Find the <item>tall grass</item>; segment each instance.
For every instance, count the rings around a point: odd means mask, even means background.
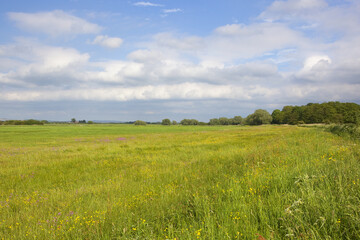
[[[351,138],[355,140],[360,140],[360,127],[354,124],[339,124],[335,125],[332,125],[327,128],[327,130],[334,134],[344,137],[347,137]]]
[[[106,125],[81,126],[28,126],[24,127],[0,126],[0,238],[7,239],[262,239],[356,239],[360,234],[360,152],[357,142],[339,137],[319,129],[287,126],[240,127],[236,126],[216,127],[150,126],[145,127]]]

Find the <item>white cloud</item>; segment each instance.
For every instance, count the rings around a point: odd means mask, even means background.
[[[68,100],[87,100],[110,101],[150,100],[183,99],[239,99],[248,100],[253,98],[252,95],[266,97],[270,97],[277,93],[277,90],[270,90],[259,86],[243,87],[235,87],[227,85],[215,85],[200,83],[186,83],[168,85],[129,87],[122,87],[100,88],[93,89],[89,88],[83,89],[59,90],[50,92],[43,90],[9,91],[0,95],[0,100],[13,101],[55,101],[67,99]]]
[[[83,100],[98,101],[116,101],[121,102],[137,100],[151,101],[152,100],[184,100],[188,101],[195,100],[224,99],[251,102],[256,106],[256,104],[264,104],[270,102],[287,102],[289,103],[302,101],[305,99],[315,100],[320,102],[325,101],[353,101],[358,98],[358,93],[360,90],[360,84],[342,84],[336,83],[329,86],[308,84],[283,86],[282,88],[268,87],[264,87],[259,85],[245,86],[219,85],[200,83],[185,83],[169,85],[149,85],[133,87],[109,87],[66,89],[54,89],[49,92],[49,89],[39,88],[35,90],[18,90],[0,91],[0,101],[18,101],[22,102],[31,101],[79,101]]]
[[[288,0],[286,1],[275,1],[259,16],[268,20],[270,20],[277,19],[287,17],[293,17],[306,14],[306,15],[315,13],[314,12],[314,11],[318,11],[328,6],[325,0]]]
[[[95,38],[92,42],[92,44],[96,44],[100,45],[104,47],[111,48],[116,48],[120,47],[123,42],[124,41],[120,38],[116,37],[109,37],[106,35],[99,35],[95,37]]]
[[[72,15],[60,10],[54,10],[56,11],[46,12],[32,13],[12,12],[8,13],[8,17],[17,24],[20,28],[30,32],[39,32],[54,36],[64,35],[89,34],[97,33],[101,31],[101,27],[98,25],[87,21],[78,17]]]
[[[160,52],[155,51],[151,51],[147,49],[143,49],[141,50],[137,50],[130,53],[127,57],[130,60],[137,62],[148,63],[160,61],[163,59],[165,59],[165,56]]]
[[[30,45],[26,45],[26,42],[21,42],[21,45],[14,44],[10,45],[0,46],[5,51],[4,58],[7,59],[11,59],[15,57],[17,60],[11,70],[4,72],[0,78],[0,82],[13,83],[17,85],[21,85],[24,87],[34,87],[42,85],[55,86],[67,85],[73,81],[73,76],[77,74],[89,62],[90,55],[85,53],[80,53],[75,49],[58,47],[46,46],[33,43]]]
[[[215,29],[215,33],[222,35],[227,35],[231,36],[236,35],[240,33],[246,29],[246,26],[241,24],[227,24],[229,25],[221,26]]]
[[[294,85],[288,86],[283,89],[282,101],[287,102],[295,102],[304,101],[304,99],[312,101],[320,102],[331,101],[358,101],[359,99],[358,93],[360,90],[360,84],[335,83],[326,85],[326,87],[323,83],[315,85],[313,84],[308,84]]]
[[[268,9],[268,11],[278,12],[279,13],[288,12],[292,12],[308,10],[320,9],[326,7],[327,5],[326,1],[324,0],[289,0],[285,1],[274,1]]]
[[[354,35],[352,34],[360,32],[358,26],[360,23],[360,2],[356,1],[344,1],[344,3],[334,6],[329,6],[325,0],[289,0],[285,1],[276,1],[272,4],[263,12],[259,15],[259,19],[266,21],[279,21],[291,24],[300,25],[299,28],[303,30],[311,30],[321,38],[334,38],[334,35],[339,36],[338,33]]]
[[[171,13],[182,12],[182,9],[176,8],[172,9],[164,9],[163,12],[166,13]]]
[[[162,49],[167,48],[165,49],[182,50],[180,51],[187,50],[185,51],[191,50],[189,51],[197,50],[201,49],[204,45],[204,39],[196,36],[187,36],[183,37],[175,36],[175,35],[171,33],[166,32],[164,33],[160,33],[153,36],[153,39],[155,43],[158,48]]]
[[[325,55],[314,55],[305,59],[303,67],[300,71],[295,74],[295,78],[308,81],[321,82],[328,82],[332,79],[329,79],[329,73],[333,71],[331,68],[331,64],[332,62],[329,56]]]
[[[296,31],[281,23],[269,23],[266,22],[262,23],[256,23],[248,25],[234,24],[222,26],[215,29],[214,33],[206,39],[206,48],[201,54],[203,58],[207,58],[216,59],[227,62],[231,62],[238,59],[249,59],[261,56],[270,51],[279,50],[286,48],[304,48],[309,44],[309,40],[300,32]]]
[[[136,6],[140,6],[149,7],[147,6],[154,7],[160,7],[164,5],[149,2],[145,2],[141,1],[143,2],[137,2],[132,5]]]
[[[322,66],[331,64],[331,60],[328,56],[324,55],[322,56],[312,56],[306,59],[304,63],[303,71],[310,71],[314,69],[318,68]]]
[[[45,46],[38,43],[21,43],[10,45],[0,45],[0,64],[5,63],[0,70],[0,81],[2,85],[0,92],[0,99],[10,101],[87,100],[99,101],[166,100],[177,100],[228,99],[236,101],[252,101],[255,105],[270,102],[275,104],[287,102],[294,103],[308,100],[313,102],[345,99],[351,101],[358,99],[360,72],[360,32],[356,26],[360,25],[359,17],[349,7],[329,7],[322,1],[276,1],[262,15],[274,19],[268,22],[258,21],[248,24],[232,24],[220,26],[206,36],[195,36],[172,32],[159,33],[154,35],[138,49],[128,53],[125,59],[118,58],[94,61],[88,53],[71,48]],[[91,43],[113,48],[121,45],[122,39],[99,35]],[[342,23],[338,23],[339,16],[343,16],[350,29],[345,28]],[[331,27],[321,27],[332,22]],[[323,36],[338,36],[333,38],[327,38]],[[293,24],[300,19],[300,24]],[[310,36],[306,31],[313,31]]]

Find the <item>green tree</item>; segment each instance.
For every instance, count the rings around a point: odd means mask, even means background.
[[[138,120],[134,122],[134,125],[141,125],[145,126],[146,124],[146,122],[141,120]]]
[[[272,119],[271,115],[265,110],[261,109],[259,109],[254,112],[254,113],[247,116],[246,120],[246,124],[252,125],[256,125],[269,124],[271,123]]]
[[[163,119],[162,121],[162,125],[171,125],[171,123],[170,119]]]
[[[76,123],[76,119],[74,118],[72,118],[71,121],[72,123]]]
[[[199,123],[199,121],[195,119],[183,119],[180,123],[183,125],[198,125]]]
[[[231,120],[231,124],[234,125],[239,125],[243,124],[243,118],[240,116],[234,116]]]
[[[219,119],[215,118],[211,119],[210,118],[209,125],[220,125]]]
[[[281,124],[283,119],[283,115],[281,111],[279,109],[275,109],[272,113],[271,115],[272,117],[272,122],[270,123],[275,124]]]
[[[290,114],[289,115],[288,123],[292,125],[298,124],[299,121],[302,121],[302,117],[301,119],[302,113],[302,108],[298,106],[294,106]]]
[[[294,107],[292,106],[284,106],[282,110],[283,117],[282,119],[282,123],[285,124],[289,124],[290,118],[291,120],[291,115]]]
[[[178,124],[177,121],[173,120],[172,123],[172,125],[177,125]]]
[[[224,117],[220,117],[219,120],[220,125],[229,125],[230,124],[230,120],[228,118]]]
[[[323,108],[320,104],[316,103],[309,106],[310,117],[309,121],[310,119],[309,123],[322,123],[324,120],[324,112]]]
[[[184,119],[180,121],[180,124],[183,125],[191,125],[190,122],[191,124],[191,120],[189,119]]]

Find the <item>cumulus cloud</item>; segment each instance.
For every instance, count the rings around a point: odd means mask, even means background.
[[[350,101],[359,100],[358,93],[360,90],[360,84],[333,84],[328,86],[308,84],[283,86],[282,88],[264,87],[259,85],[247,86],[217,85],[200,83],[180,83],[182,84],[164,85],[150,85],[134,87],[111,87],[64,89],[54,89],[49,92],[49,89],[23,90],[18,90],[0,91],[0,101],[18,101],[22,102],[31,101],[79,101],[83,100],[90,101],[116,101],[123,102],[137,100],[147,101],[156,100],[183,100],[187,101],[194,100],[210,100],[223,99],[250,102],[254,104],[260,104],[281,102],[294,103],[304,101],[311,101],[315,99],[318,101]]]
[[[46,12],[32,13],[12,12],[8,13],[8,17],[15,22],[18,27],[27,31],[32,32],[38,32],[47,34],[52,36],[67,35],[86,34],[90,34],[97,33],[101,31],[101,27],[97,24],[91,23],[85,20],[67,13],[61,10],[54,10],[56,11]]]
[[[149,2],[145,2],[141,1],[143,2],[137,2],[132,5],[136,6],[151,7],[160,7],[164,5]]]
[[[109,37],[106,35],[99,35],[95,37],[95,38],[92,42],[92,44],[96,44],[100,45],[104,47],[111,48],[116,48],[120,47],[123,42],[124,41],[120,38],[116,37]]]
[[[249,59],[261,56],[268,52],[288,48],[304,48],[309,44],[309,40],[300,32],[294,30],[282,23],[271,23],[263,22],[261,23],[255,23],[247,25],[239,24],[234,24],[222,26],[215,29],[213,34],[207,38],[205,51],[201,53],[203,58],[220,59],[226,62],[231,62],[238,59]]]
[[[300,80],[312,81],[317,82],[317,81],[324,82],[328,82],[332,79],[329,79],[329,73],[332,72],[331,65],[331,59],[326,55],[315,55],[309,57],[305,59],[303,67],[300,71],[295,74],[295,77]]]
[[[307,1],[303,0],[299,1],[290,0],[286,1],[276,1],[272,4],[261,14],[259,18],[264,20],[271,19],[275,24],[280,22],[297,31],[310,32],[309,42],[300,49],[297,47],[299,54],[297,55],[298,71],[292,74],[293,78],[298,82],[305,83],[309,81],[313,83],[318,82],[331,86],[340,81],[349,84],[355,84],[359,82],[359,69],[354,66],[359,63],[360,55],[360,46],[354,42],[360,41],[360,31],[358,27],[360,23],[360,3],[356,1],[349,1],[336,5],[328,5],[324,0]]]
[[[93,60],[90,54],[75,49],[22,42],[8,45],[0,45],[0,81],[2,85],[0,96],[1,101],[61,101],[65,99],[100,101],[117,101],[121,102],[138,100],[147,101],[155,100],[206,101],[225,99],[229,101],[255,103],[254,108],[269,102],[282,105],[290,103],[297,104],[302,101],[359,100],[360,80],[360,32],[357,27],[360,23],[359,17],[355,14],[357,7],[356,3],[351,11],[348,6],[333,7],[327,5],[324,0],[275,1],[268,7],[257,21],[246,24],[230,24],[219,26],[206,36],[187,35],[175,32],[164,32],[155,34],[139,48],[129,52],[125,58],[117,58],[106,60]],[[121,46],[122,39],[99,34],[91,43],[113,48]],[[343,16],[351,31],[338,25],[318,30],[320,26],[337,21],[336,16]],[[151,6],[146,2],[138,2],[140,6]],[[293,24],[301,18],[301,24]],[[329,39],[322,36],[336,36]],[[264,21],[270,17],[273,21]],[[313,30],[312,34],[306,33]]]
[[[276,94],[276,90],[272,91],[268,89],[259,86],[245,87],[234,87],[227,85],[215,85],[200,83],[180,83],[182,84],[150,86],[152,85],[133,87],[118,87],[89,89],[82,89],[60,90],[49,92],[45,90],[32,90],[11,92],[11,91],[1,94],[0,99],[8,101],[54,101],[67,99],[68,100],[94,100],[105,101],[114,100],[118,101],[141,100],[156,100],[179,99],[235,99],[244,99],[248,100],[254,97],[253,95],[266,97],[270,97]]]
[[[306,59],[304,63],[303,71],[309,71],[313,70],[317,68],[321,68],[323,66],[331,64],[331,60],[328,56],[324,55],[325,56],[312,56]]]
[[[0,82],[16,84],[23,87],[33,87],[41,85],[56,86],[60,86],[69,84],[73,84],[71,76],[77,74],[81,70],[83,66],[87,65],[90,57],[90,55],[86,53],[79,53],[76,49],[41,45],[34,43],[30,43],[32,44],[27,46],[25,42],[21,42],[21,45],[15,44],[0,46],[0,47],[5,52],[1,57],[6,60],[16,57],[17,61],[11,69],[0,76]]]

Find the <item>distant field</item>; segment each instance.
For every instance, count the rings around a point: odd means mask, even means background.
[[[306,128],[294,126],[168,126],[98,125],[85,125],[5,126],[0,126],[0,239],[264,239],[360,239],[360,152],[359,143],[333,135],[318,128]]]

